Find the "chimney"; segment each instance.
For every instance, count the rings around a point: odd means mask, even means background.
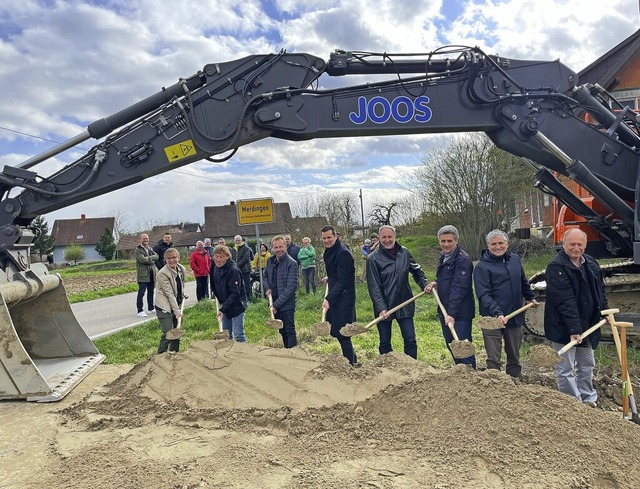
[[[81,222],[84,222],[86,220],[86,216],[85,214],[81,214]]]

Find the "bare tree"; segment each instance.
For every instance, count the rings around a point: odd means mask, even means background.
[[[485,246],[484,237],[489,230],[499,228],[507,231],[515,216],[516,201],[533,182],[533,175],[526,171],[518,158],[499,149],[483,134],[456,136],[449,144],[423,156],[421,166],[417,168],[412,178],[414,192],[423,199],[427,212],[439,216],[443,222],[455,225],[461,232],[461,245],[476,259]]]
[[[395,201],[388,203],[378,203],[374,204],[368,216],[370,220],[371,225],[379,226],[384,225],[392,225],[392,219],[395,223],[400,207],[400,202]]]
[[[342,192],[327,195],[323,197],[320,206],[320,214],[325,216],[328,222],[337,227],[343,236],[351,236],[355,227],[357,226],[356,221],[358,207],[355,195],[349,192]]]

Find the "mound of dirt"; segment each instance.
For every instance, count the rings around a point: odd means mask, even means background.
[[[342,357],[316,357],[299,348],[284,350],[223,341],[195,342],[185,354],[153,356],[104,387],[93,388],[85,398],[58,410],[54,435],[39,471],[33,471],[19,479],[21,488],[52,487],[83,488],[333,488],[356,487],[385,488],[631,488],[640,486],[640,427],[614,414],[585,406],[547,387],[522,383],[496,371],[474,371],[462,365],[439,371],[399,353],[387,354],[354,369]]]

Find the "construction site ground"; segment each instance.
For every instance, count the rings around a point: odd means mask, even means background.
[[[613,372],[598,371],[599,408],[588,407],[556,391],[552,368],[526,365],[520,382],[499,372],[456,366],[440,371],[397,352],[378,357],[354,369],[341,357],[317,357],[300,348],[288,350],[222,341],[201,341],[178,355],[158,354],[137,365],[102,365],[59,403],[45,404],[11,401],[0,402],[0,487],[13,489],[60,488],[330,488],[640,488],[640,426],[623,419],[618,406],[620,383]]]

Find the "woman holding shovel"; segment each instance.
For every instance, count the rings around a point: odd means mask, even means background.
[[[392,320],[396,319],[403,337],[405,354],[417,359],[417,344],[414,323],[415,303],[412,302],[391,315],[386,314],[390,309],[412,297],[412,293],[408,278],[410,274],[421,289],[426,291],[428,282],[422,268],[415,261],[409,250],[396,242],[396,231],[392,226],[384,225],[379,228],[380,247],[374,252],[368,255],[366,263],[366,281],[376,317],[385,318],[377,324],[380,339],[379,350],[380,355],[392,352],[391,338],[392,332]]]
[[[228,330],[231,338],[238,342],[246,342],[244,326],[244,314],[247,306],[247,302],[242,273],[231,258],[231,253],[228,247],[224,245],[217,245],[213,251],[213,259],[215,266],[213,273],[213,288],[212,292],[219,301],[218,319],[222,320],[223,329]]]
[[[504,317],[523,306],[523,299],[527,302],[533,302],[535,308],[538,304],[535,300],[518,255],[508,251],[509,242],[507,234],[500,230],[494,229],[486,235],[487,249],[482,252],[480,260],[476,266],[473,276],[476,295],[478,299],[480,315],[496,317],[502,322],[504,328],[482,330],[487,357],[486,364],[488,369],[501,370],[501,357],[503,340],[507,358],[506,365],[506,373],[515,378],[520,377],[521,369],[519,354],[522,341],[524,314],[519,314],[508,320]]]
[[[182,316],[182,311],[181,306],[183,302],[187,297],[184,293],[184,287],[185,269],[179,262],[180,254],[175,248],[168,248],[164,254],[165,264],[157,274],[157,285],[155,293],[155,303],[157,316],[162,330],[162,335],[157,350],[159,354],[167,351],[172,352],[179,352],[180,339],[167,339],[167,333],[178,325],[178,321]]]

